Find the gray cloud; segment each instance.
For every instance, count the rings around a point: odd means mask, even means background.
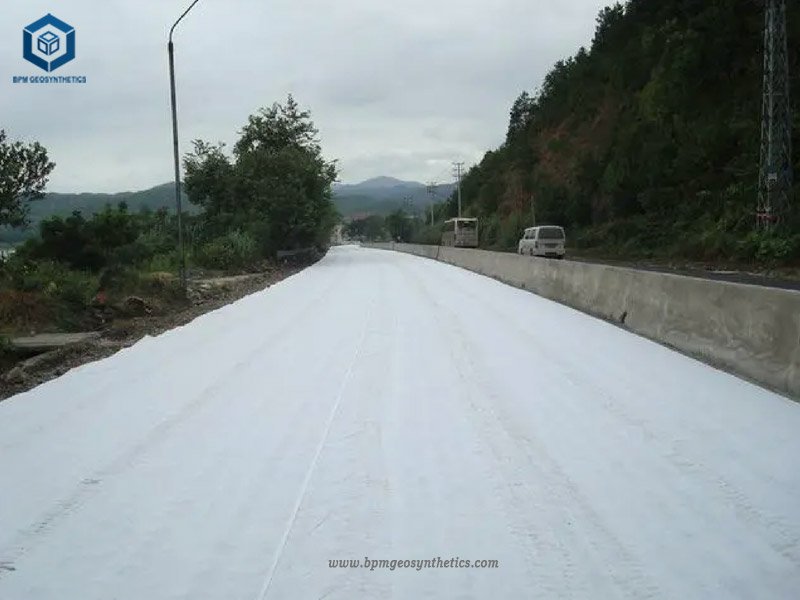
[[[511,102],[523,89],[534,90],[552,64],[590,43],[597,12],[606,3],[602,0],[564,0],[555,3],[531,0],[413,0],[385,4],[375,0],[270,0],[202,0],[176,33],[182,151],[196,138],[233,142],[248,114],[291,93],[314,114],[326,155],[339,160],[343,180],[352,181],[383,174],[412,179],[447,178],[449,160],[478,161],[485,150],[501,143]],[[15,137],[42,141],[58,164],[49,188],[59,191],[117,191],[148,187],[171,179],[171,142],[166,50],[166,34],[172,22],[188,4],[188,0],[63,0],[57,3],[36,0],[6,4],[0,13],[0,125]],[[79,56],[54,74],[88,76],[87,85],[51,86],[13,85],[11,76],[36,74],[36,68],[21,58],[22,28],[50,11],[77,29]]]

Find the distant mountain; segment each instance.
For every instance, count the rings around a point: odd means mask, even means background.
[[[415,189],[426,186],[418,182],[410,181],[405,181],[390,177],[380,176],[355,184],[334,184],[334,190],[342,190],[348,192],[356,192],[360,190],[381,191],[393,192],[398,190],[409,189]]]
[[[138,212],[143,209],[156,210],[163,208],[170,210],[175,210],[175,189],[173,183],[166,183],[143,191],[110,194],[92,193],[69,194],[49,193],[43,199],[30,203],[30,210],[31,218],[38,220],[48,216],[66,216],[77,210],[86,216],[99,212],[107,205],[115,206],[124,201],[131,212]],[[184,194],[182,200],[188,208],[193,208]]]
[[[341,214],[346,217],[356,214],[373,214],[386,215],[401,207],[410,212],[420,212],[426,210],[430,205],[431,201],[440,202],[451,196],[455,186],[451,184],[435,185],[433,198],[428,193],[427,186],[419,182],[405,181],[383,176],[374,178],[355,184],[335,184],[333,188],[335,205]]]
[[[122,202],[126,203],[130,212],[138,212],[144,209],[156,210],[165,208],[172,212],[175,210],[175,192],[173,183],[167,183],[142,191],[111,194],[91,193],[70,194],[56,193],[47,193],[43,199],[29,203],[31,226],[26,230],[14,230],[0,227],[0,245],[20,242],[37,234],[39,221],[52,216],[68,216],[77,210],[87,217],[103,210],[106,205],[116,206]],[[183,199],[186,212],[195,212],[198,208],[188,203],[185,193]]]
[[[55,216],[67,217],[77,210],[87,217],[103,210],[106,205],[116,206],[122,202],[127,203],[129,212],[138,212],[143,209],[157,210],[164,207],[171,212],[175,210],[174,183],[166,183],[146,190],[113,194],[91,193],[70,194],[58,193],[48,193],[43,199],[29,203],[31,226],[25,230],[0,229],[0,246],[17,243],[38,234],[38,222],[48,217]],[[422,212],[430,206],[431,198],[424,183],[404,181],[390,177],[377,177],[357,184],[334,184],[333,189],[335,206],[344,217],[369,214],[386,215],[401,207],[412,213]],[[435,186],[433,200],[440,203],[451,195],[455,187],[452,183]],[[184,209],[192,213],[198,210],[183,195]]]

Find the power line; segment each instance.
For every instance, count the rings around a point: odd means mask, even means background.
[[[762,127],[758,195],[757,224],[759,228],[768,230],[781,220],[788,209],[793,182],[791,136],[791,114],[789,92],[789,79],[785,0],[766,0],[764,36],[764,66]]]
[[[449,173],[451,172],[452,166],[453,165],[449,165],[445,167],[433,177],[433,180],[438,181],[446,178]]]

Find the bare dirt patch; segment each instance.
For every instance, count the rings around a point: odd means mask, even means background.
[[[127,298],[122,310],[97,316],[99,337],[87,341],[31,356],[8,348],[0,348],[0,400],[28,390],[64,374],[72,368],[110,356],[147,336],[153,336],[190,322],[200,315],[217,309],[250,294],[263,290],[315,263],[318,257],[310,260],[288,262],[271,266],[260,272],[243,275],[194,279],[189,281],[186,299],[159,305],[157,300],[135,297]]]

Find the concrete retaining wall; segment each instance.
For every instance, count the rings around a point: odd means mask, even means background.
[[[485,275],[586,312],[623,325],[630,330],[800,400],[800,292],[717,281],[603,265],[525,257],[514,254],[459,248],[390,243],[367,245],[376,248],[391,249],[435,259]]]

